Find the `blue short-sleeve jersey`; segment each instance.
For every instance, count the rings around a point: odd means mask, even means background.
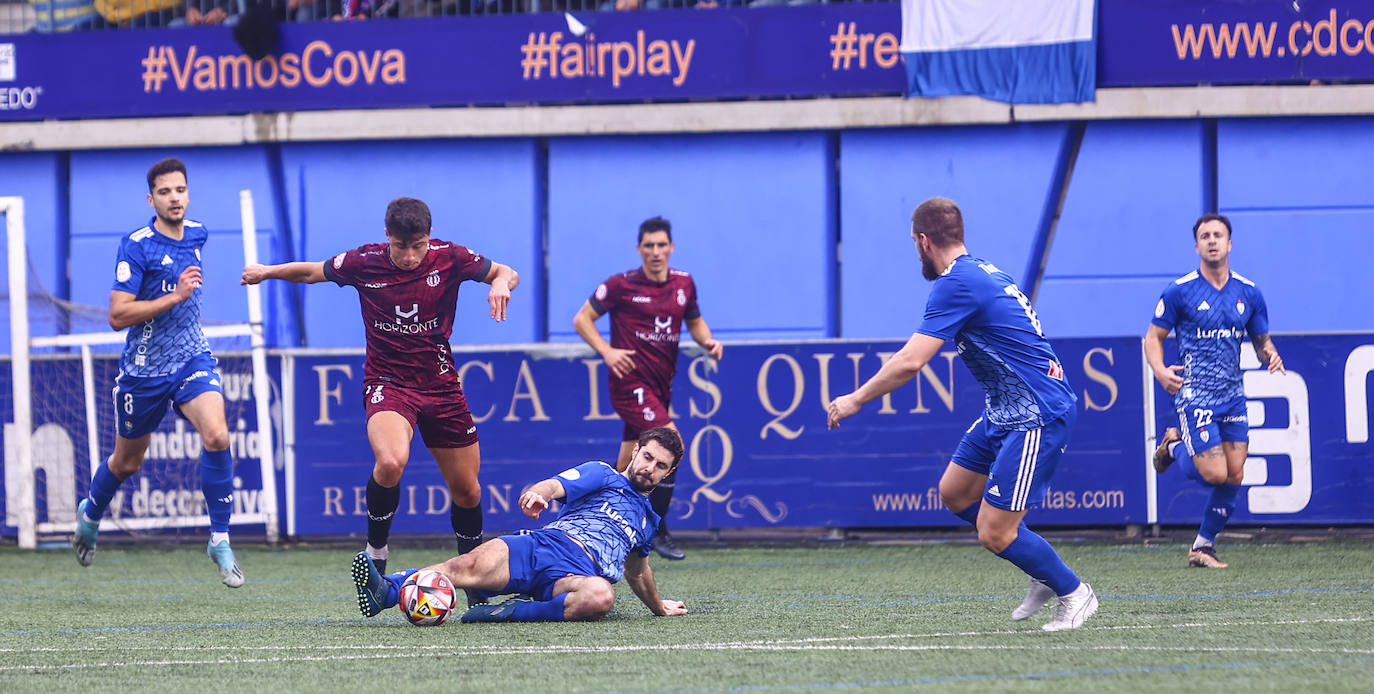
[[[1065,380],[1062,366],[1044,335],[1038,318],[1029,301],[1009,276],[987,261],[963,254],[934,283],[927,304],[924,319],[916,332],[945,340],[954,339],[957,350],[970,372],[985,390],[988,422],[1004,429],[1027,430],[1044,427],[1075,405],[1076,397]]]
[[[635,490],[626,477],[605,462],[591,461],[561,472],[557,477],[565,489],[564,505],[557,520],[546,526],[563,532],[580,542],[596,560],[601,576],[614,583],[623,577],[625,559],[632,550],[646,557],[652,549],[652,539],[661,519],[653,510],[647,496]]]
[[[1241,344],[1247,336],[1268,334],[1269,330],[1267,307],[1259,288],[1252,282],[1233,271],[1221,289],[1216,288],[1196,270],[1167,285],[1155,309],[1151,324],[1176,334],[1179,345],[1183,384],[1174,397],[1175,408],[1217,405],[1229,402],[1244,395],[1240,359]]]
[[[119,248],[112,289],[133,294],[136,300],[152,300],[174,291],[181,273],[187,266],[201,266],[201,250],[208,238],[208,231],[198,222],[185,219],[183,239],[176,240],[157,232],[151,223],[122,238]],[[175,373],[194,356],[210,350],[201,325],[202,292],[198,288],[188,299],[142,323],[130,327],[119,367],[126,374],[137,377],[163,376]]]

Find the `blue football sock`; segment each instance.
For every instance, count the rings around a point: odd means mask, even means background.
[[[90,516],[90,520],[99,521],[105,513],[110,502],[123,480],[115,476],[108,467],[108,460],[100,464],[96,470],[93,478],[88,496],[89,503],[86,512]]]
[[[563,593],[548,601],[520,603],[516,605],[512,613],[514,621],[529,622],[564,621],[564,603],[568,593]]]
[[[1041,581],[1054,590],[1055,594],[1062,597],[1077,589],[1081,582],[1074,572],[1068,567],[1044,538],[1031,531],[1023,523],[1018,526],[1017,538],[997,556],[1009,561],[1033,578]]]
[[[955,515],[976,528],[976,523],[980,508],[982,502],[975,502],[968,507],[961,511],[954,512]]]
[[[418,572],[418,569],[412,568],[395,573],[383,575],[383,579],[387,582],[387,598],[384,606],[388,608],[399,604],[399,596],[401,587],[410,576]]]
[[[1214,543],[1216,536],[1225,526],[1235,508],[1235,501],[1241,486],[1230,484],[1221,484],[1214,487],[1205,512],[1198,532],[1199,536]]]
[[[204,449],[200,467],[202,488],[210,517],[210,528],[212,532],[228,532],[232,510],[233,492],[233,459],[228,449],[217,451]]]

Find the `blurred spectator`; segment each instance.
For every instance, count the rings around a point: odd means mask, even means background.
[[[95,9],[105,21],[112,25],[123,27],[159,27],[168,25],[173,18],[173,10],[181,4],[180,0],[94,0]]]
[[[96,11],[93,0],[28,0],[36,15],[36,22],[33,27],[35,31],[47,33],[52,32],[58,33],[81,29],[95,28],[105,23]]]
[[[174,12],[174,17],[168,26],[233,25],[238,21],[242,8],[239,0],[184,0],[184,4],[179,3]]]

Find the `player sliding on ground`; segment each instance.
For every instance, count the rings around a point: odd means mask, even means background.
[[[661,598],[647,560],[659,519],[647,498],[656,485],[675,470],[683,455],[683,443],[675,430],[660,426],[642,433],[624,472],[600,461],[587,462],[537,483],[522,494],[517,504],[526,515],[535,519],[555,499],[565,503],[557,519],[538,530],[489,540],[471,551],[426,569],[443,573],[458,588],[482,591],[490,595],[516,594],[502,603],[473,605],[460,619],[465,622],[596,620],[611,612],[615,597],[614,585],[623,575],[636,595],[657,616],[685,615],[684,603]],[[365,551],[354,557],[352,568],[360,612],[369,618],[398,603],[401,585],[417,568],[383,576]]]

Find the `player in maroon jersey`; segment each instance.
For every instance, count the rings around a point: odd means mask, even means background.
[[[461,555],[481,543],[482,523],[478,477],[480,454],[477,433],[451,358],[449,345],[460,283],[469,279],[491,284],[488,299],[493,320],[504,321],[511,292],[520,281],[516,271],[457,244],[431,238],[431,214],[425,202],[404,196],[389,203],[385,219],[386,243],[368,244],[337,255],[330,261],[247,266],[241,284],[256,284],[268,278],[303,283],[330,281],[357,289],[366,331],[366,352],[364,389],[368,436],[376,461],[365,492],[369,514],[367,554],[384,567],[391,523],[399,503],[399,485],[416,428],[434,457],[452,496],[451,521]]]
[[[695,341],[715,360],[722,359],[723,345],[712,338],[711,330],[698,310],[696,286],[688,273],[668,267],[669,259],[674,249],[669,221],[657,216],[640,224],[638,248],[643,266],[608,278],[582,306],[572,321],[577,333],[607,362],[612,403],[624,424],[623,440],[616,469],[624,471],[640,433],[660,425],[675,428],[669,413],[672,380],[676,370],[680,333],[684,323]],[[668,533],[666,519],[675,481],[675,472],[663,480],[650,496],[653,509],[663,519],[654,540],[655,550],[666,558],[676,560],[686,558]],[[605,342],[594,323],[606,312],[611,313],[611,342]]]

